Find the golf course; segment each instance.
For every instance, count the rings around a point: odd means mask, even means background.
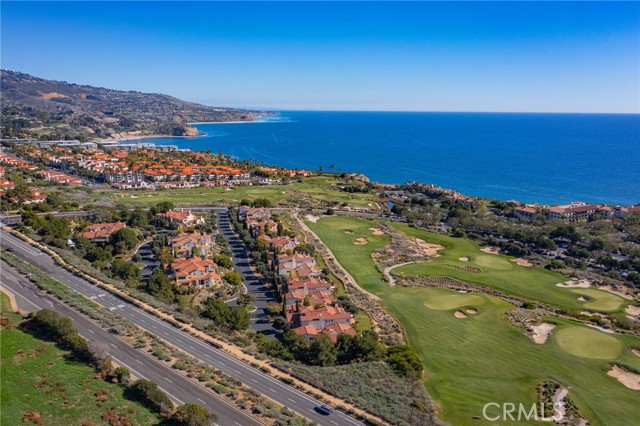
[[[380,297],[383,306],[401,322],[410,343],[422,357],[426,368],[425,386],[438,406],[440,419],[452,425],[492,425],[501,424],[482,419],[482,408],[489,402],[523,404],[529,407],[536,401],[536,390],[542,380],[551,380],[570,390],[568,395],[583,415],[595,425],[628,426],[628,419],[640,418],[640,392],[628,388],[606,373],[615,364],[640,371],[640,358],[630,349],[640,347],[640,339],[630,335],[608,334],[563,318],[549,317],[544,320],[556,326],[544,344],[537,344],[505,318],[505,312],[514,308],[512,304],[480,292],[462,293],[443,288],[389,286],[372,259],[370,253],[390,243],[390,235],[371,232],[380,225],[374,221],[345,217],[330,217],[306,223],[330,249],[341,264],[364,289]],[[407,275],[448,276],[481,287],[486,287],[569,310],[595,310],[617,312],[625,306],[624,299],[592,288],[586,289],[560,288],[555,284],[567,281],[567,277],[536,267],[519,266],[508,257],[482,252],[478,245],[468,240],[430,233],[399,224],[392,224],[408,236],[419,238],[444,247],[434,259],[397,268],[394,272]],[[520,420],[517,425],[550,423]],[[474,266],[473,271],[444,265]]]
[[[253,200],[260,198],[268,198],[274,205],[282,201],[296,201],[307,200],[310,204],[329,201],[361,206],[372,206],[374,203],[370,194],[345,192],[336,187],[337,184],[344,184],[343,180],[333,177],[315,176],[285,185],[269,185],[199,188],[181,188],[147,191],[136,191],[135,195],[124,194],[120,191],[114,190],[102,190],[100,197],[109,197],[115,201],[133,205],[155,203],[167,201],[172,202],[177,206],[192,205],[201,205],[205,199],[212,204],[218,202],[239,202],[244,199]]]

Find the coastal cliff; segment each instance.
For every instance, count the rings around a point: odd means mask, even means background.
[[[213,107],[185,101],[163,94],[115,90],[99,87],[69,83],[64,81],[47,80],[16,71],[0,70],[0,80],[2,124],[2,138],[34,138],[42,140],[76,139],[89,140],[117,139],[120,135],[138,135],[197,136],[198,130],[185,123],[204,122],[253,121],[256,117],[271,114],[267,112],[231,108]]]

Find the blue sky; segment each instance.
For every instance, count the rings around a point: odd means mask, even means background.
[[[41,3],[1,1],[1,66],[38,76],[119,89],[166,93],[188,100],[213,105],[298,109],[451,111],[640,112],[640,2],[611,3],[483,2],[462,3],[410,2],[400,3],[216,2],[117,2]]]

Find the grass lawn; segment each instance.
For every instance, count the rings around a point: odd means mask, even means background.
[[[627,304],[621,297],[596,289],[573,289],[557,287],[556,284],[569,280],[566,276],[538,267],[526,267],[517,265],[511,261],[512,257],[481,252],[479,245],[467,239],[455,238],[410,227],[406,224],[392,224],[409,236],[419,238],[429,242],[439,244],[445,247],[440,256],[429,261],[403,266],[395,270],[397,274],[435,276],[446,276],[463,281],[493,288],[497,290],[533,301],[537,301],[575,312],[586,310],[613,312],[622,310]],[[463,270],[448,265],[463,266],[474,266],[481,269],[480,273]],[[578,300],[581,294],[587,296],[587,301]],[[470,261],[459,261],[466,256]]]
[[[104,415],[109,416],[110,410],[115,415],[123,415],[135,425],[158,425],[159,418],[142,406],[123,397],[123,388],[96,377],[96,372],[85,364],[76,362],[68,358],[68,353],[59,349],[51,343],[42,341],[27,333],[15,328],[20,319],[19,315],[6,313],[9,309],[8,298],[2,293],[2,306],[3,316],[9,318],[10,323],[1,329],[0,349],[2,362],[0,367],[1,379],[0,404],[2,425],[16,425],[23,424],[23,418],[28,413],[42,417],[45,425],[56,426],[81,425],[85,424],[100,425],[109,425],[108,419],[103,419]]]
[[[574,355],[563,348],[553,336],[543,345],[534,344],[521,330],[511,325],[503,314],[513,306],[499,299],[482,294],[462,294],[447,289],[390,287],[382,278],[369,254],[389,242],[389,236],[374,236],[368,228],[373,226],[371,221],[342,217],[331,217],[307,224],[330,248],[342,264],[365,289],[381,297],[383,305],[401,322],[411,343],[421,355],[427,370],[426,387],[439,406],[441,419],[455,425],[494,425],[498,423],[471,419],[475,416],[482,416],[483,406],[490,402],[506,402],[531,404],[535,401],[536,387],[541,380],[550,379],[572,388],[570,394],[581,410],[595,425],[628,426],[631,420],[640,417],[640,393],[627,388],[605,374],[608,364],[614,361]],[[623,335],[609,335],[555,318],[560,336],[580,330],[579,335],[597,333],[597,346],[605,349],[619,345],[621,354],[616,355],[615,362],[636,369],[640,368],[640,358],[631,353],[631,348],[640,345],[640,338]],[[454,316],[455,309],[476,309],[477,313],[460,319]],[[353,239],[365,237],[370,241],[365,245],[353,245]],[[456,256],[481,256],[469,249]],[[429,240],[441,244],[450,243],[446,238],[439,241]],[[508,258],[498,257],[502,261],[509,262]],[[537,424],[523,421],[516,424]],[[573,299],[577,294],[569,293]]]
[[[241,186],[229,188],[220,187],[208,188],[173,189],[153,191],[118,191],[114,190],[104,191],[103,194],[111,194],[112,200],[129,204],[155,204],[162,201],[170,201],[177,205],[206,205],[218,202],[238,202],[243,199],[267,198],[275,205],[280,202],[289,200],[298,202],[305,198],[318,203],[335,201],[341,203],[346,203],[351,205],[368,206],[373,204],[374,194],[349,193],[339,190],[336,185],[345,184],[342,180],[329,177],[318,176],[309,178],[287,185],[251,186]]]

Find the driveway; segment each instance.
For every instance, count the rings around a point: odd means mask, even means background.
[[[228,210],[224,208],[215,209],[217,217],[217,222],[218,230],[229,244],[232,254],[232,259],[236,270],[242,277],[245,285],[249,294],[252,294],[255,298],[254,304],[257,309],[251,313],[251,327],[254,331],[262,333],[270,337],[275,337],[276,331],[269,319],[269,314],[267,310],[268,303],[276,300],[275,295],[271,288],[261,279],[255,273],[251,268],[248,253],[246,248],[242,241],[233,230],[230,223]],[[235,304],[235,301],[231,301],[230,304]]]
[[[159,261],[157,259],[153,254],[151,250],[151,241],[149,241],[139,246],[139,247],[136,253],[141,255],[142,259],[139,263],[145,264],[143,265],[145,266],[141,269],[142,281],[148,281],[154,269],[158,268],[161,266]]]

